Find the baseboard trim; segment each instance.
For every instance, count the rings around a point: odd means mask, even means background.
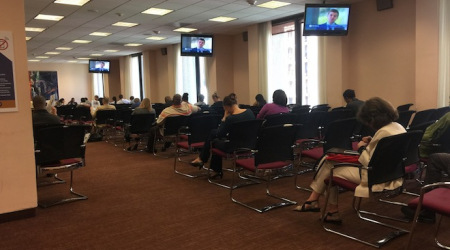
[[[13,212],[2,214],[0,214],[0,223],[4,223],[12,221],[18,220],[35,217],[36,215],[36,208],[29,208],[31,209],[27,209]]]

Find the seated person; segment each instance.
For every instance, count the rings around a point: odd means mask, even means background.
[[[173,104],[172,98],[170,96],[166,96],[165,99],[165,106],[168,107],[172,106]]]
[[[316,28],[316,30],[343,30],[345,29],[344,26],[339,25],[334,22],[339,18],[339,11],[336,9],[330,9],[327,14],[327,22],[319,25]]]
[[[116,110],[116,107],[112,105],[109,104],[109,97],[104,97],[102,100],[102,105],[97,107],[98,108],[94,109],[91,106],[91,114],[94,119],[96,116],[97,111],[102,110]]]
[[[255,119],[253,112],[249,109],[240,109],[235,99],[230,96],[224,97],[223,106],[225,111],[224,116],[220,125],[218,129],[212,130],[210,135],[205,142],[200,154],[195,160],[191,162],[191,165],[196,166],[201,168],[204,164],[208,162],[210,154],[210,142],[216,138],[225,138],[230,131],[231,124],[241,121],[251,120]],[[215,178],[217,177],[222,178],[222,158],[216,155],[212,155],[211,162],[211,169],[217,173],[210,178]],[[223,141],[219,141],[215,143],[215,147],[223,151],[228,151],[227,147],[227,143]]]
[[[191,104],[181,102],[181,97],[178,93],[173,96],[173,105],[164,109],[159,116],[156,122],[156,125],[151,128],[149,132],[149,137],[147,145],[146,152],[153,153],[157,151],[154,147],[154,142],[157,135],[163,136],[164,130],[162,129],[166,118],[172,116],[189,116],[193,113],[193,108]],[[161,151],[163,151],[170,146],[171,142],[166,142]]]
[[[199,94],[198,97],[198,102],[193,105],[200,106],[204,106],[208,105],[204,102],[204,98],[205,98],[203,94]]]
[[[211,106],[212,108],[217,107],[223,107],[223,103],[217,93],[215,92],[212,96],[213,102],[214,102]]]
[[[443,116],[435,123],[426,128],[426,129],[422,138],[422,140],[421,144],[419,148],[421,157],[426,158],[431,154],[433,153],[434,148],[432,144],[434,142],[441,138],[441,137],[446,131],[450,126],[450,111]]]
[[[33,103],[33,107],[34,109],[32,113],[32,118],[33,126],[54,125],[60,124],[60,119],[57,115],[49,113],[47,109],[46,108],[46,101],[44,97],[42,96],[36,96],[32,99]],[[52,109],[56,109],[53,106]]]
[[[267,116],[282,113],[288,113],[289,109],[286,107],[287,103],[287,97],[284,91],[280,89],[273,92],[273,103],[268,104],[264,105],[260,111],[257,116],[257,119],[263,119]]]
[[[72,99],[66,104],[68,105],[77,106],[77,103],[74,98],[70,98]]]
[[[355,95],[355,91],[351,89],[348,89],[344,91],[343,96],[344,100],[346,103],[346,104],[345,108],[350,109],[353,111],[353,114],[355,117],[361,107],[364,103],[364,101],[358,100]]]
[[[135,109],[134,110],[131,115],[150,114],[155,114],[155,110],[152,107],[149,98],[144,98],[142,102],[141,101],[140,106]],[[134,146],[132,148],[131,146],[127,148],[128,151],[137,149],[138,145],[139,138],[136,138],[135,140],[136,142]],[[127,130],[125,134],[125,138],[126,142],[130,142],[131,140],[131,136],[128,130]],[[135,98],[134,100],[138,99],[139,102],[139,98]]]
[[[362,165],[367,167],[371,159],[371,157],[380,139],[390,136],[405,133],[405,129],[399,124],[393,121],[398,120],[398,112],[394,109],[390,103],[378,97],[374,97],[366,101],[357,116],[361,122],[377,131],[372,139],[370,136],[363,138],[358,144],[360,156],[359,161]],[[336,162],[327,160],[325,156],[319,164],[319,167],[313,181],[310,186],[313,190],[311,194],[304,204],[295,208],[294,211],[305,212],[319,212],[319,198],[326,190],[327,186],[323,181],[330,176],[330,170]],[[334,176],[359,184],[355,191],[355,196],[360,197],[368,197],[369,193],[367,175],[367,171],[352,167],[341,167],[334,170]],[[338,211],[338,187],[336,186],[331,189],[329,200],[330,204],[324,221],[329,223],[340,224],[341,220]],[[401,186],[403,182],[402,177],[394,181],[375,185],[374,184],[371,191],[379,192],[385,189],[392,190]]]
[[[65,101],[64,98],[62,98],[58,100],[55,104],[56,107],[60,107],[63,106]]]
[[[132,109],[134,109],[140,106],[141,102],[139,98],[133,98],[133,102],[132,102],[133,104],[131,106]]]
[[[99,96],[97,95],[95,95],[94,98],[93,102],[92,100],[92,105],[91,105],[94,110],[99,106],[101,105],[99,100]]]
[[[251,106],[259,107],[261,108],[267,103],[262,94],[257,94],[255,97],[255,103]]]
[[[119,101],[118,99],[117,104],[130,104],[130,101],[122,97],[124,96],[121,94],[119,96]]]

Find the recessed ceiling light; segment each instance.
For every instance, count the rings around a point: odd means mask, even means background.
[[[53,55],[57,55],[61,53],[59,52],[47,52],[44,54]]]
[[[172,31],[181,32],[187,32],[185,33],[191,32],[196,30],[198,29],[190,28],[179,28]]]
[[[138,25],[138,23],[121,22],[120,22],[118,22],[111,25],[115,26],[128,27],[133,27]]]
[[[261,7],[273,9],[285,6],[292,4],[290,3],[278,1],[271,1],[267,2],[256,6]]]
[[[90,33],[89,35],[96,36],[107,36],[111,35],[111,33],[103,32],[92,32],[94,33]]]
[[[26,37],[26,41],[30,40],[32,37]]]
[[[25,27],[25,31],[36,32],[41,32],[45,30],[45,28],[37,28],[29,27]]]
[[[55,0],[54,3],[61,4],[73,5],[82,6],[91,0]]]
[[[123,45],[125,46],[140,46],[143,44],[133,43],[129,43],[127,44]]]
[[[145,14],[160,15],[160,16],[168,14],[168,13],[173,12],[173,10],[165,9],[155,8],[151,8],[149,9],[148,9],[142,12],[143,13]]]
[[[31,59],[27,61],[31,62],[39,62],[41,60],[35,59]]]
[[[43,20],[58,21],[59,21],[64,18],[64,16],[50,15],[40,14],[36,16],[35,19]]]
[[[66,62],[70,63],[77,63],[79,61],[73,60],[71,60]]]
[[[89,56],[103,56],[105,54],[92,54]]]
[[[92,58],[85,58],[84,58],[81,57],[76,59],[80,60],[90,60]]]
[[[209,19],[209,21],[222,22],[228,22],[234,20],[238,19],[237,18],[229,17],[217,17],[215,18]]]
[[[162,40],[166,39],[166,37],[162,37],[152,36],[153,37],[149,37],[145,39],[154,40]]]
[[[84,44],[89,43],[92,41],[86,40],[75,40],[71,42],[74,43],[81,43]]]
[[[42,59],[46,59],[50,57],[46,56],[36,56],[36,58]]]
[[[57,47],[56,50],[72,50],[72,48],[68,47]]]
[[[112,53],[117,52],[119,52],[119,50],[104,50],[104,52]]]

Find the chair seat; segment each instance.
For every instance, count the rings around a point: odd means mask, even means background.
[[[216,155],[221,156],[223,158],[227,158],[232,157],[232,152],[228,153],[220,150],[216,148],[212,148],[212,153]],[[240,156],[244,156],[249,154],[251,154],[247,152],[243,152],[237,155]]]
[[[311,149],[302,151],[302,157],[308,157],[314,159],[320,159],[323,155],[323,148],[321,147]]]
[[[189,147],[188,141],[185,141],[177,143],[177,146],[181,148],[188,149],[189,149]],[[190,145],[191,148],[202,148],[204,146],[204,142],[197,142],[199,143],[194,143]]]
[[[405,173],[407,174],[415,172],[418,168],[417,164],[412,164],[405,167]]]
[[[180,135],[180,139],[182,140],[186,140],[187,142],[188,138],[188,135]]]
[[[422,208],[428,210],[430,210],[442,215],[446,216],[450,216],[450,189],[446,188],[437,188],[425,194],[423,199]],[[410,208],[415,209],[417,206],[419,201],[419,197],[417,197],[409,202],[408,205]]]
[[[250,171],[253,171],[253,173],[256,169],[254,158],[249,158],[245,159],[242,159],[236,160],[237,167],[238,166],[242,167]],[[267,163],[265,164],[261,164],[256,168],[261,169],[279,169],[287,166],[290,164],[282,161],[276,161],[278,162]]]
[[[359,184],[356,184],[347,180],[337,177],[333,177],[333,184],[338,186],[341,187],[345,188],[345,189],[354,191]],[[324,180],[324,182],[327,186],[329,182],[329,178],[328,178]]]
[[[39,173],[41,174],[47,172],[61,172],[66,171],[69,169],[74,169],[79,168],[83,166],[83,163],[81,159],[77,158],[70,158],[72,159],[68,159],[60,160],[59,163],[55,163],[43,165],[39,167]]]

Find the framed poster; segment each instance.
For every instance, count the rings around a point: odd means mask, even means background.
[[[39,95],[44,97],[46,100],[50,100],[54,94],[54,100],[59,100],[58,87],[58,80],[56,71],[29,71],[30,95],[31,99],[34,97]]]
[[[0,31],[0,112],[11,112],[18,111],[18,105],[17,101],[15,79],[14,62],[14,58],[13,41],[12,32],[8,31]]]

